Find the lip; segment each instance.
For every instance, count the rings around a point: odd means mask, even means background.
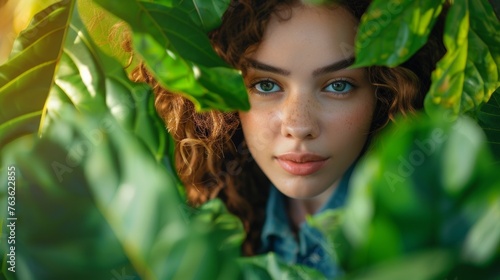
[[[326,163],[328,159],[327,157],[323,157],[315,154],[305,153],[287,153],[276,157],[276,159],[279,164],[284,170],[293,175],[302,176],[306,176],[315,173],[321,169]]]

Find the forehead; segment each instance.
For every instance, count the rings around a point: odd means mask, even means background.
[[[292,60],[300,64],[307,61],[310,64],[321,65],[326,64],[351,57],[353,54],[353,48],[358,22],[356,18],[344,8],[339,6],[329,7],[295,6],[291,10],[282,15],[285,19],[276,15],[272,16],[266,29],[262,41],[257,49],[250,57],[260,61],[264,60],[267,62],[277,66],[287,67],[286,62]]]

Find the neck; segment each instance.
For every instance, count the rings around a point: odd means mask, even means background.
[[[288,198],[288,214],[292,223],[293,227],[297,229],[299,226],[305,219],[307,215],[312,215],[318,212],[321,207],[326,203],[338,186],[340,179],[329,188],[322,193],[314,197],[310,198],[302,199],[298,199]]]

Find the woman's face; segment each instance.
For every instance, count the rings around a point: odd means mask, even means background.
[[[365,69],[345,69],[353,60],[352,47],[354,43],[357,21],[352,15],[343,8],[294,7],[291,18],[284,21],[272,16],[265,33],[263,39],[257,50],[248,57],[249,65],[245,78],[252,110],[239,113],[244,134],[251,153],[256,162],[271,181],[281,192],[290,197],[299,199],[312,198],[331,193],[346,171],[359,155],[367,139],[376,102],[374,87],[369,82]]]

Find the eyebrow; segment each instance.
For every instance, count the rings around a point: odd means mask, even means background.
[[[314,77],[341,70],[346,68],[350,66],[354,63],[355,59],[353,56],[348,58],[344,59],[323,67],[314,70],[312,74]],[[263,63],[256,60],[247,58],[248,66],[257,70],[269,72],[277,74],[284,76],[288,76],[292,73],[290,71]]]
[[[265,64],[261,62],[251,59],[247,59],[248,63],[249,63],[249,67],[259,70],[273,73],[278,74],[284,76],[288,76],[292,73],[290,71],[286,70],[280,68]]]
[[[338,71],[346,68],[350,66],[354,63],[355,59],[354,57],[350,57],[345,59],[344,59],[331,64],[313,71],[313,75],[314,77],[329,73]]]

